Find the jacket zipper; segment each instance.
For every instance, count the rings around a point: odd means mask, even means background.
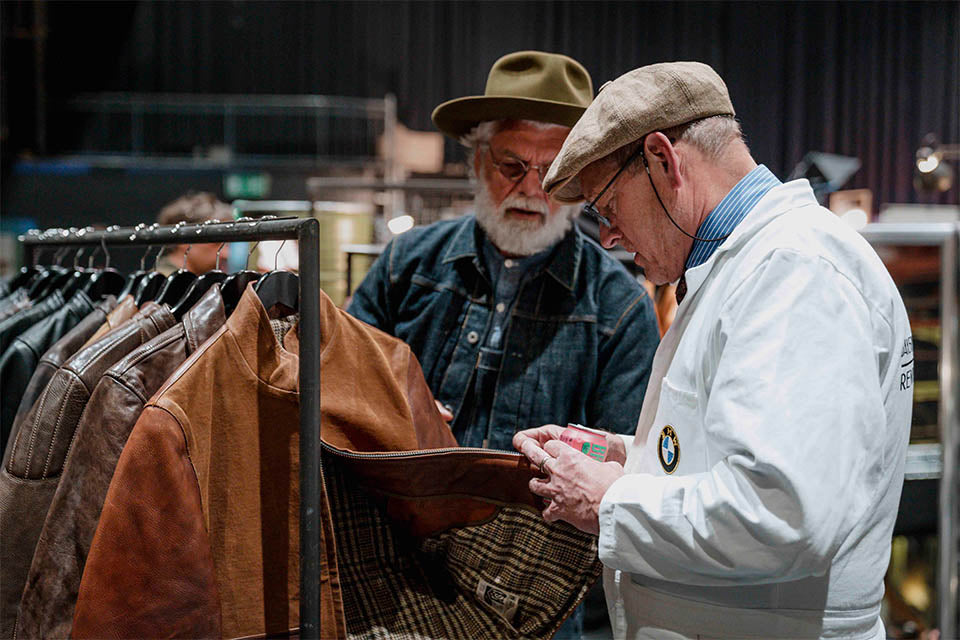
[[[481,453],[488,456],[512,458],[521,458],[523,454],[505,451],[496,451],[487,449],[470,447],[455,447],[389,452],[371,452],[365,453],[348,451],[337,448],[321,440],[322,449],[341,457],[353,459],[395,459],[417,457],[427,457],[450,454],[476,454]]]

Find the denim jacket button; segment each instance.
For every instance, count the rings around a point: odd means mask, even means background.
[[[470,331],[467,335],[467,341],[471,344],[476,344],[479,340],[479,334],[475,331]]]

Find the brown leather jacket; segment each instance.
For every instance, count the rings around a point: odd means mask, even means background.
[[[223,304],[218,285],[214,285],[183,317],[183,321],[132,351],[104,374],[96,385],[74,435],[74,440],[40,535],[21,600],[16,632],[18,638],[64,638],[70,635],[75,603],[86,558],[109,485],[122,449],[146,402],[196,349],[225,323]]]
[[[8,446],[12,446],[13,441],[26,414],[33,406],[55,373],[64,362],[78,351],[105,321],[108,314],[118,305],[113,295],[108,297],[95,304],[93,311],[87,315],[75,326],[49,348],[42,356],[28,384],[15,417]]]
[[[117,305],[107,316],[103,323],[87,341],[84,345],[84,348],[97,341],[108,332],[116,328],[130,319],[139,311],[132,295],[128,295],[119,301]]]
[[[599,574],[595,539],[564,524],[546,524],[526,486],[532,473],[520,455],[460,448],[439,415],[416,359],[405,344],[345,314],[321,293],[322,361],[322,434],[325,444],[322,496],[321,636],[343,638],[349,634],[442,633],[445,637],[500,636],[549,638]],[[249,287],[225,326],[186,361],[146,406],[119,459],[84,570],[74,617],[73,637],[237,637],[285,632],[298,626],[299,542],[297,335],[291,330],[280,346],[256,294]]]
[[[0,630],[4,637],[12,636],[18,607],[35,546],[75,431],[92,389],[105,371],[134,348],[175,324],[173,314],[164,306],[148,303],[141,312],[94,343],[80,350],[57,371],[32,409],[28,412],[4,458],[0,476],[0,562]]]

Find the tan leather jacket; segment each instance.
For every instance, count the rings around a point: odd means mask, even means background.
[[[322,361],[322,436],[325,443],[322,493],[321,636],[334,638],[370,634],[419,634],[435,637],[550,637],[597,577],[596,540],[564,524],[546,524],[527,487],[532,471],[520,455],[460,448],[438,413],[417,361],[405,344],[345,314],[321,293]],[[86,563],[74,616],[73,637],[238,637],[285,632],[298,626],[299,586],[299,466],[296,332],[287,332],[281,347],[271,330],[269,316],[250,287],[224,327],[184,363],[144,409],[120,457]]]
[[[172,326],[175,320],[167,307],[149,303],[129,321],[104,335],[102,339],[82,349],[68,360],[55,374],[34,406],[27,414],[5,455],[0,477],[0,575],[0,631],[5,638],[12,635],[26,575],[50,502],[59,480],[64,461],[91,390],[104,372],[134,348]]]
[[[103,323],[87,341],[84,345],[85,347],[97,341],[108,332],[116,328],[130,319],[138,312],[138,308],[132,296],[128,295],[119,301],[117,305],[107,316]]]
[[[40,535],[21,600],[16,632],[18,638],[64,638],[69,636],[82,572],[107,490],[123,447],[146,402],[188,356],[225,323],[223,304],[218,285],[213,285],[183,317],[183,321],[132,351],[108,370],[97,383],[75,432],[73,443]]]

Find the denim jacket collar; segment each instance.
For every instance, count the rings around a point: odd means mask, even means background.
[[[583,235],[575,225],[555,247],[552,255],[543,270],[548,273],[569,291],[573,291],[577,280],[583,245]],[[443,264],[471,257],[474,264],[484,277],[488,277],[481,265],[477,234],[483,232],[477,225],[475,215],[466,216],[444,255]]]

